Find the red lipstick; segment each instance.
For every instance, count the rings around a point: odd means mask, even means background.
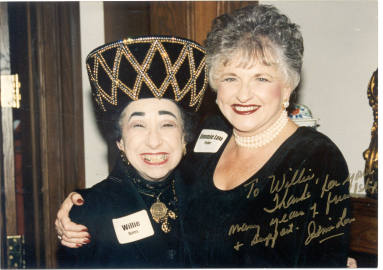
[[[248,115],[253,113],[257,111],[261,106],[257,105],[249,105],[233,104],[231,106],[234,112],[241,115]]]

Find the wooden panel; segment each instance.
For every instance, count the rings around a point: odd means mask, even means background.
[[[38,79],[40,83],[39,87],[34,94],[39,93],[38,100],[41,115],[39,123],[40,129],[39,135],[40,141],[41,164],[42,180],[41,193],[43,203],[42,207],[43,221],[42,227],[45,228],[45,233],[42,235],[44,240],[46,261],[45,262],[47,267],[54,267],[55,255],[55,246],[51,244],[51,240],[55,238],[55,233],[52,225],[50,228],[46,225],[53,223],[57,206],[56,198],[59,192],[63,177],[63,171],[59,164],[63,164],[64,160],[61,154],[63,137],[62,132],[63,126],[59,117],[62,110],[62,105],[59,101],[60,74],[60,57],[56,54],[60,50],[58,42],[59,31],[56,20],[58,16],[56,8],[54,4],[48,5],[38,4],[36,8],[37,32],[37,38],[38,42],[37,47],[38,65],[39,73]],[[55,185],[54,178],[60,185]],[[50,63],[53,59],[55,64]],[[50,149],[50,147],[55,147],[55,149]]]
[[[0,148],[1,152],[0,163],[0,212],[1,210],[0,219],[0,246],[0,267],[10,267],[7,264],[7,257],[9,248],[6,241],[6,236],[17,234],[16,203],[15,180],[14,153],[13,128],[13,123],[12,108],[1,108],[0,119]],[[7,3],[0,3],[0,75],[7,75],[11,74],[10,63],[9,36]],[[11,89],[0,89],[0,91],[8,91]]]
[[[377,200],[365,197],[363,198],[352,198],[352,213],[355,220],[351,225],[350,249],[353,251],[366,253],[373,254],[377,255],[378,227],[377,229]]]
[[[250,4],[257,4],[257,1],[185,1],[177,2],[161,1],[159,2],[151,2],[150,9],[150,15],[151,25],[150,32],[151,34],[174,35],[188,38],[197,42],[202,45],[211,26],[213,19],[219,15]]]
[[[37,151],[40,147],[38,136],[39,125],[38,124],[38,115],[37,96],[33,94],[34,85],[39,81],[34,77],[38,76],[37,72],[32,73],[36,66],[32,64],[32,59],[31,46],[32,46],[30,17],[29,6],[24,3],[14,2],[9,4],[9,15],[11,52],[12,58],[11,62],[13,71],[18,73],[21,84],[20,92],[22,96],[21,103],[21,108],[15,112],[19,115],[22,130],[21,134],[22,156],[23,191],[21,195],[24,197],[24,221],[28,222],[24,224],[25,242],[25,257],[28,267],[36,267],[42,265],[44,250],[43,251],[44,244],[42,240],[43,231],[42,230],[42,214],[43,210],[40,203],[41,173],[39,162],[39,151]],[[30,112],[37,112],[32,114]]]
[[[78,187],[84,187],[84,159],[82,102],[80,48],[79,15],[78,3],[52,3],[28,3],[25,16],[27,30],[24,39],[19,41],[24,43],[28,51],[26,59],[21,59],[17,57],[14,61],[25,64],[28,70],[28,77],[25,89],[27,100],[22,101],[25,110],[23,116],[25,132],[23,144],[28,147],[25,157],[24,177],[25,187],[32,194],[26,194],[27,198],[26,214],[28,223],[26,244],[30,253],[35,252],[35,262],[27,261],[28,266],[41,268],[45,267],[56,268],[56,252],[58,245],[56,234],[53,226],[58,208],[63,200],[69,192]],[[29,227],[34,227],[33,233]]]
[[[104,1],[105,42],[110,42],[118,40],[126,36],[149,35],[147,34],[158,35],[175,35],[195,40],[202,45],[210,28],[212,20],[219,15],[250,4],[257,4],[257,1],[141,1],[132,1],[124,2]]]
[[[13,125],[12,108],[2,108],[1,111],[2,138],[3,162],[3,172],[2,176],[4,180],[4,184],[5,202],[5,215],[6,213],[5,221],[6,235],[17,235],[16,204],[15,176],[14,157],[14,152],[13,129]]]
[[[205,39],[210,28],[212,22],[214,18],[218,15],[217,11],[217,7],[220,3],[211,1],[203,2],[198,1],[198,2],[193,3],[194,10],[193,11],[193,20],[191,25],[193,28],[192,32],[193,34],[192,39],[201,44],[202,46]]]
[[[104,13],[105,35],[105,42],[112,42],[123,38],[127,36],[131,36],[148,35],[150,26],[149,20],[149,2],[145,1],[139,2],[129,1],[125,2],[121,1],[118,2],[106,1],[103,3],[104,7]]]
[[[22,159],[23,167],[21,172],[17,170],[17,174],[22,173],[23,183],[22,191],[17,195],[23,197],[24,201],[24,213],[20,211],[18,215],[18,223],[28,221],[24,224],[25,242],[25,254],[28,267],[35,267],[40,265],[40,257],[43,252],[40,247],[43,246],[41,226],[42,216],[42,209],[39,203],[40,179],[41,181],[38,157],[39,142],[35,137],[37,132],[33,131],[34,129],[39,130],[39,126],[33,122],[36,117],[30,113],[39,111],[35,108],[34,95],[30,98],[29,94],[36,80],[32,74],[32,59],[31,51],[30,18],[26,3],[15,2],[8,3],[9,22],[10,28],[10,48],[12,59],[11,63],[13,72],[18,72],[21,85],[20,91],[22,96],[20,109],[14,111],[14,115],[21,120],[21,131]],[[19,216],[20,214],[24,214],[25,217]]]
[[[190,12],[192,7],[190,1],[159,1],[157,2],[151,2],[150,7],[150,34],[155,35],[173,35],[183,37],[190,38],[190,30],[188,20]]]
[[[60,195],[65,195],[71,192],[76,188],[85,186],[84,144],[82,88],[80,40],[79,17],[79,11],[78,4],[69,5],[67,4],[62,4],[57,7],[60,14],[60,19],[59,23],[60,29],[60,35],[66,42],[60,42],[60,48],[61,68],[60,77],[61,83],[60,96],[60,102],[62,103],[61,120],[63,124],[63,133],[62,131],[63,140],[62,153],[64,157],[64,177],[61,188]]]
[[[4,200],[4,193],[0,192],[0,264],[0,268],[5,268],[5,247],[6,239],[4,239],[5,231],[5,225],[3,222],[5,218],[4,215],[5,211]],[[4,15],[6,12],[7,3],[0,3],[0,33],[4,31],[4,29],[7,25],[4,24]],[[4,168],[3,165],[3,157],[4,156],[0,155],[0,191],[2,191],[4,189],[3,180],[2,181]],[[0,34],[0,76],[2,73],[3,61],[3,57],[1,52],[3,47],[3,38]],[[0,141],[2,141],[2,129],[0,124]],[[0,144],[0,154],[3,150],[2,144]],[[1,118],[1,112],[0,110],[0,120]]]
[[[199,43],[203,45],[207,35],[211,27],[214,18],[225,13],[229,13],[239,8],[249,5],[253,4],[258,4],[258,1],[197,1],[193,3],[193,20],[190,26],[194,28],[192,31],[193,34],[191,38]]]
[[[2,171],[1,175],[3,183],[5,198],[3,199],[5,206],[5,230],[7,235],[17,235],[16,216],[16,202],[14,164],[14,157],[13,126],[12,108],[1,108],[1,115],[2,149]],[[7,75],[11,74],[10,65],[9,37],[8,24],[7,3],[0,3],[1,15],[0,20],[1,38],[0,44],[1,48],[0,51],[1,55],[0,62],[0,75]],[[1,89],[1,91],[6,91],[6,89]]]

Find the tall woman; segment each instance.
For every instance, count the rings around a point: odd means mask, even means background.
[[[231,14],[216,18],[206,40],[207,62],[210,86],[217,92],[217,104],[224,118],[216,117],[205,124],[207,129],[202,131],[193,153],[188,158],[196,172],[193,176],[196,181],[190,187],[190,198],[183,222],[185,234],[188,240],[192,260],[202,266],[307,267],[346,266],[349,224],[354,221],[350,217],[348,185],[347,179],[348,171],[346,163],[340,151],[328,137],[308,127],[297,127],[287,116],[290,96],[299,83],[303,52],[303,39],[297,26],[273,7],[260,5],[240,9]],[[228,137],[217,151],[200,150],[205,133],[213,134],[226,133]]]
[[[185,186],[188,191],[181,223],[184,233],[186,254],[194,266],[230,267],[346,267],[349,225],[355,220],[350,218],[347,165],[340,151],[330,139],[312,128],[296,126],[287,116],[290,96],[299,83],[303,53],[303,41],[299,28],[273,6],[259,5],[243,8],[216,18],[206,40],[207,64],[210,84],[217,94],[216,102],[222,114],[208,119],[195,144],[193,153],[188,155],[182,171]]]

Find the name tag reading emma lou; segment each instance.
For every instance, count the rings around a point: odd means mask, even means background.
[[[116,235],[118,240],[120,244],[124,244],[140,240],[154,235],[154,231],[149,218],[148,214],[146,210],[142,210],[135,213],[116,219],[112,219],[113,224]]]

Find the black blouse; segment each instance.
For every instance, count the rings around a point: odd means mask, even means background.
[[[181,181],[178,172],[174,172],[164,181],[157,183],[152,183],[141,178],[131,166],[127,167],[120,159],[108,178],[89,189],[79,191],[84,198],[84,205],[73,207],[70,213],[70,218],[75,222],[87,226],[91,237],[91,242],[76,249],[65,248],[65,261],[61,266],[80,268],[104,268],[179,267],[185,265],[180,227],[177,193]],[[127,218],[143,211],[147,212],[149,226],[155,231],[153,235],[127,243],[121,243],[117,236],[118,232],[113,224],[113,220],[121,218]],[[161,192],[160,200],[177,215],[177,219],[169,219],[170,232],[166,233],[161,229],[161,224],[154,221],[150,213],[150,207]],[[141,217],[122,224],[123,233],[135,234],[137,225],[142,226],[144,222]],[[174,197],[173,183],[175,183],[174,190],[177,195]]]
[[[215,187],[213,180],[213,174],[219,159],[232,133],[229,126],[217,116],[207,124],[207,128],[226,132],[229,136],[216,153],[193,153],[184,164],[184,173],[188,171],[193,172],[193,177],[185,180],[189,198],[183,213],[183,221],[188,256],[194,266],[207,267],[346,267],[350,223],[354,221],[350,216],[349,184],[347,180],[348,172],[346,163],[341,153],[333,142],[327,137],[311,128],[301,127],[285,141],[261,169],[241,185],[231,190],[223,191]]]

